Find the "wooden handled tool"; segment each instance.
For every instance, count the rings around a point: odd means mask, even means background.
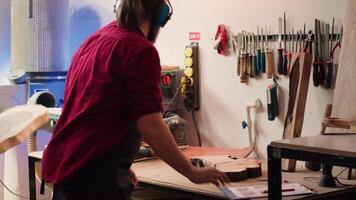
[[[265,61],[266,65],[266,70],[267,78],[270,79],[273,77],[274,73],[275,64],[274,60],[274,56],[273,51],[269,48],[268,39],[267,28],[266,31],[266,37],[265,35],[266,43],[266,47],[265,52],[266,58],[265,56],[266,62]]]
[[[284,49],[282,47],[282,18],[279,18],[279,33],[278,40],[279,44],[278,53],[278,57],[277,70],[279,74],[283,74],[283,61],[284,63],[283,57],[283,53]]]
[[[333,42],[334,28],[335,18],[333,18],[332,26],[331,37],[330,51],[328,47],[327,49],[329,50],[328,55],[328,56],[327,60],[325,64],[326,64],[325,72],[324,83],[325,88],[329,89],[330,88],[331,88],[333,73]],[[326,39],[327,37],[326,43],[329,44],[329,38],[330,38],[329,34],[329,30],[327,30]]]
[[[262,70],[262,56],[261,41],[261,36],[259,32],[260,32],[259,26],[257,26],[257,38],[258,42],[257,40],[258,45],[257,54],[257,62],[258,70],[256,70],[256,75],[260,75],[259,74]]]
[[[322,43],[321,45],[322,41],[321,27],[321,23],[319,19],[318,22],[318,38],[319,42],[318,40],[319,50],[319,75],[320,85],[324,86],[324,80],[325,74],[324,63],[322,53],[323,55]]]
[[[319,53],[320,47],[319,40],[320,42],[320,36],[319,31],[320,33],[319,26],[319,20],[317,19],[315,19],[315,28],[314,41],[315,45],[314,54],[313,71],[313,83],[315,87],[318,87],[320,84],[320,76],[319,72],[320,66],[321,65],[323,64],[320,59]]]
[[[243,31],[242,38],[243,36],[243,42],[242,46],[243,50],[242,50],[243,52],[241,58],[241,71],[240,82],[242,83],[246,83],[247,81],[247,69],[248,61],[247,44],[247,40],[245,32]]]
[[[261,60],[260,60],[261,62],[261,69],[262,73],[266,73],[266,54],[265,50],[264,37],[265,37],[263,33],[263,28],[261,28],[262,45]]]
[[[286,13],[284,13],[284,51],[283,66],[283,73],[284,75],[288,75],[288,58],[287,45],[287,41],[286,26]]]
[[[287,67],[288,71],[287,69],[288,74],[290,73],[292,65],[292,56],[293,46],[291,45],[294,45],[293,38],[293,34],[292,36],[291,32],[289,32],[289,51],[287,53],[288,62],[286,63],[288,63]],[[293,31],[294,33],[294,30]]]

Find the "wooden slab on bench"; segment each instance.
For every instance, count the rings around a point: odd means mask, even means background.
[[[38,105],[25,105],[13,107],[4,111],[4,112],[0,113],[0,153],[3,153],[12,147],[19,144],[24,141],[27,137],[38,129],[45,125],[49,120],[49,116],[46,108],[42,106]]]
[[[203,162],[203,166],[212,167],[224,172],[225,172],[228,177],[229,177],[230,181],[235,182],[245,180],[249,178],[253,178],[261,176],[262,174],[261,162],[257,160],[250,159],[244,158],[235,158],[237,157],[222,155],[224,156],[206,156],[196,157],[192,159],[199,159]]]

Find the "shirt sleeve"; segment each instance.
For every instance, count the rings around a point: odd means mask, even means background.
[[[126,72],[126,84],[128,96],[128,102],[130,105],[130,110],[135,121],[144,115],[157,112],[162,112],[163,109],[162,104],[162,95],[160,87],[160,83],[161,69],[159,56],[157,50],[153,47],[147,47],[141,50],[138,54],[136,60],[132,66],[129,66]]]

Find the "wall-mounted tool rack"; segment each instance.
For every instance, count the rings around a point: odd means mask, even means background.
[[[300,35],[296,34],[290,34],[292,35],[286,34],[288,35],[282,35],[282,40],[286,40],[288,41],[297,39]],[[268,34],[270,35],[265,35],[267,36],[267,40],[273,42],[278,42],[279,36],[278,34]],[[252,36],[255,41],[264,39],[265,40],[266,40],[264,36],[259,36],[256,35]],[[338,34],[329,34],[330,39],[331,37],[335,40],[336,40],[342,35]],[[302,34],[302,39],[306,39],[307,38],[309,34]],[[328,34],[322,34],[322,38],[326,38],[326,35]],[[314,34],[312,34],[313,39],[314,38]],[[250,36],[246,36],[249,37],[251,37]]]

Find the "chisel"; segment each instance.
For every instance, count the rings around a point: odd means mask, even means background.
[[[266,70],[267,78],[270,79],[273,77],[274,73],[274,67],[275,69],[274,64],[275,66],[274,60],[274,56],[273,52],[269,47],[268,39],[267,28],[266,29],[265,33],[266,33],[265,37],[266,41],[266,47],[265,51],[266,57],[266,68],[267,68]]]
[[[261,38],[259,33],[260,29],[259,31],[259,26],[257,26],[257,41],[258,45],[257,54],[257,67],[258,67],[256,71],[255,72],[257,77],[260,73],[262,68],[261,58],[262,59],[261,41]]]
[[[282,18],[279,18],[279,33],[278,40],[279,44],[278,53],[278,58],[277,69],[279,74],[283,74],[283,55],[284,49],[282,47]]]
[[[241,66],[242,68],[240,80],[241,83],[246,83],[247,81],[247,69],[248,61],[247,44],[246,32],[244,30],[243,32],[243,46],[242,63],[241,61],[242,65]]]
[[[287,54],[288,63],[287,68],[287,74],[289,74],[291,69],[292,56],[293,46],[294,45],[293,38],[293,34],[292,36],[291,32],[289,32],[289,46]],[[294,33],[294,30],[293,31]]]
[[[287,46],[287,40],[286,25],[286,13],[284,13],[284,51],[283,66],[283,74],[286,75],[288,74],[288,53],[286,48]]]
[[[257,62],[256,49],[256,45],[255,36],[253,32],[252,34],[252,43],[253,47],[252,54],[252,59],[251,63],[252,73],[254,77],[258,75],[256,73],[257,67]]]
[[[324,85],[325,72],[324,68],[323,55],[322,57],[323,53],[322,44],[321,22],[322,21],[318,20],[318,38],[319,42],[318,40],[319,50],[319,75],[320,85]]]
[[[262,45],[261,60],[260,59],[261,64],[261,71],[262,73],[266,73],[266,67],[265,58],[266,60],[265,56],[266,58],[265,52],[264,37],[263,28],[261,28]]]
[[[319,65],[322,65],[319,58],[319,32],[318,19],[315,19],[315,28],[314,41],[315,45],[314,52],[313,72],[313,83],[315,87],[318,87],[320,84]]]
[[[333,18],[332,27],[331,35],[331,39],[330,50],[328,54],[328,59],[326,62],[326,68],[324,81],[324,85],[327,89],[331,88],[332,81],[333,75],[333,44],[334,34],[335,18]],[[330,35],[329,37],[329,32],[327,29],[327,41],[326,41],[329,46],[329,41]]]
[[[241,74],[242,66],[241,68],[242,64],[242,59],[241,61],[242,55],[242,38],[240,32],[237,37],[238,45],[238,50],[237,65],[237,75],[240,76]]]
[[[300,37],[299,42],[299,48],[298,52],[302,52],[304,41],[303,37],[303,33],[301,29],[300,31],[300,34],[299,39]]]
[[[252,59],[251,44],[251,40],[250,33],[247,33],[247,58],[246,56],[247,60],[247,76],[248,74],[251,78],[252,74]]]
[[[257,37],[259,36],[254,36],[254,66],[255,76],[259,76],[259,68],[258,64],[257,49]]]

